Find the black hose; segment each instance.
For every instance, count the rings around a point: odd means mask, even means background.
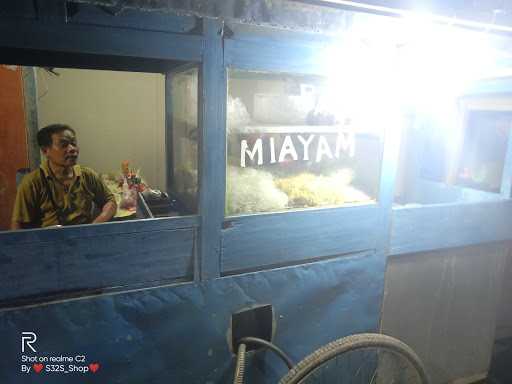
[[[245,363],[245,357],[246,345],[242,343],[238,346],[237,358],[234,378],[233,384],[242,384],[244,383]]]
[[[239,343],[250,344],[256,344],[262,346],[271,350],[277,354],[285,363],[290,370],[294,365],[292,361],[280,348],[273,344],[263,339],[258,338],[254,337],[245,337],[238,340]]]

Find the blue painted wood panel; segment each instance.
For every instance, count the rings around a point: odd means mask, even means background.
[[[90,225],[80,225],[49,229],[42,229],[11,231],[0,231],[0,247],[15,245],[28,244],[36,242],[50,243],[56,241],[86,238],[93,239],[97,236],[108,235],[113,237],[119,234],[181,229],[192,228],[197,228],[200,219],[196,216],[188,216],[186,217],[160,218],[156,219],[133,220],[122,222],[113,222]]]
[[[217,278],[220,274],[219,270],[221,249],[220,234],[224,213],[226,146],[225,126],[226,122],[226,82],[223,53],[223,40],[224,26],[221,20],[205,19],[203,24],[205,36],[205,52],[202,64],[202,75],[200,84],[201,106],[200,160],[201,164],[199,171],[199,208],[201,220],[199,239],[200,269],[199,273],[202,280]]]
[[[44,1],[36,0],[35,5],[37,12],[37,19],[44,23],[61,22],[65,21],[66,17],[66,0],[50,0]]]
[[[196,17],[186,15],[178,16],[171,13],[153,12],[146,12],[133,9],[125,9],[120,13],[113,15],[91,4],[77,4],[72,5],[76,8],[72,13],[68,13],[68,23],[97,25],[118,27],[142,30],[181,33],[185,33],[195,28],[197,21]]]
[[[512,239],[512,227],[509,222],[512,215],[512,201],[494,202],[447,204],[410,208],[393,208],[393,225],[391,237],[391,255],[400,254],[462,246],[490,242],[508,240]]]
[[[0,14],[2,17],[19,18],[30,18],[35,19],[37,16],[37,4],[33,1],[23,0],[13,2],[3,2],[0,7]]]
[[[322,58],[322,51],[327,49],[327,44],[294,44],[284,41],[274,41],[270,42],[228,39],[225,42],[225,63],[227,67],[249,70],[281,72],[303,74],[322,74],[325,64],[324,56]]]
[[[378,233],[376,229],[378,222],[378,207],[374,205],[330,209],[310,210],[261,215],[247,216],[227,219],[222,234],[222,273],[232,273],[236,271],[261,269],[290,263],[307,262],[316,258],[332,256],[371,249],[375,248]]]
[[[195,232],[193,229],[182,229],[93,236],[70,239],[61,239],[50,242],[36,242],[28,244],[3,246],[0,251],[0,262],[2,273],[0,284],[0,300],[3,301],[35,295],[54,294],[61,292],[86,290],[142,284],[154,284],[159,281],[170,281],[178,279],[192,279],[193,267],[193,248]]]
[[[211,280],[195,284],[191,283],[95,297],[50,304],[29,308],[0,311],[0,338],[2,342],[0,365],[0,383],[13,383],[50,382],[55,384],[75,382],[126,383],[232,383],[234,358],[228,346],[228,338],[231,314],[245,308],[259,304],[271,304],[274,308],[276,329],[274,342],[283,349],[297,362],[315,349],[333,340],[356,332],[377,331],[384,281],[384,260],[373,253],[369,254],[313,263],[308,265]],[[51,374],[42,372],[40,377],[33,373],[24,375],[20,373],[20,335],[21,331],[35,331],[38,337],[35,347],[38,356],[53,355],[86,355],[87,363],[95,361],[102,365],[96,374]],[[271,353],[259,353],[249,359],[246,384],[275,384],[286,371],[285,365]]]
[[[68,24],[56,25],[33,22],[28,20],[10,20],[2,19],[0,23],[0,47],[6,47],[54,51],[74,53],[121,56],[190,61],[201,61],[203,41],[202,36],[172,34],[167,33],[116,28],[112,28],[101,26],[74,25]]]
[[[290,29],[268,24],[264,26],[255,24],[250,24],[238,21],[234,19],[226,19],[226,26],[232,32],[227,36],[232,39],[249,42],[248,41],[270,44],[277,42],[289,44],[319,44],[323,45],[331,43],[338,43],[345,37],[338,35],[333,35],[328,33],[319,33],[319,31],[314,32],[306,29]]]

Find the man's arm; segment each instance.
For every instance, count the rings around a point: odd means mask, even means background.
[[[11,230],[36,228],[40,226],[38,199],[39,188],[37,187],[36,183],[31,174],[26,176],[18,187],[11,220]]]
[[[39,226],[34,225],[30,223],[25,223],[14,221],[13,222],[12,220],[10,229],[13,230],[26,229],[30,229],[39,228]]]
[[[85,173],[86,179],[94,195],[93,200],[97,207],[101,207],[101,212],[97,217],[93,219],[92,224],[104,223],[110,221],[115,215],[117,211],[117,204],[114,195],[96,172],[89,168],[82,168]]]
[[[117,209],[117,205],[115,201],[109,200],[111,201],[108,201],[103,205],[101,213],[94,219],[93,224],[97,223],[101,223],[110,221],[114,216],[116,213]]]

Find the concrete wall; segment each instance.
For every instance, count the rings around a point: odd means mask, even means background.
[[[165,144],[164,135],[165,123],[164,76],[160,74],[74,69],[54,69],[60,76],[54,76],[40,68],[36,71],[38,91],[38,122],[40,128],[53,123],[63,123],[71,125],[77,132],[80,149],[79,162],[100,172],[119,172],[122,160],[129,160],[132,168],[140,169],[143,177],[151,187],[165,190]]]

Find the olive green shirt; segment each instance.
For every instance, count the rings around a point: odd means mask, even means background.
[[[32,227],[44,227],[56,225],[70,225],[90,223],[95,219],[93,202],[100,209],[109,201],[115,202],[114,196],[96,172],[89,168],[78,165],[73,167],[75,177],[71,185],[67,187],[55,179],[54,175],[49,169],[48,161],[46,159],[39,169],[27,174],[19,185],[12,217],[12,221]],[[51,200],[50,191],[61,215],[65,223],[59,223],[58,214]],[[47,183],[41,178],[46,177]]]

